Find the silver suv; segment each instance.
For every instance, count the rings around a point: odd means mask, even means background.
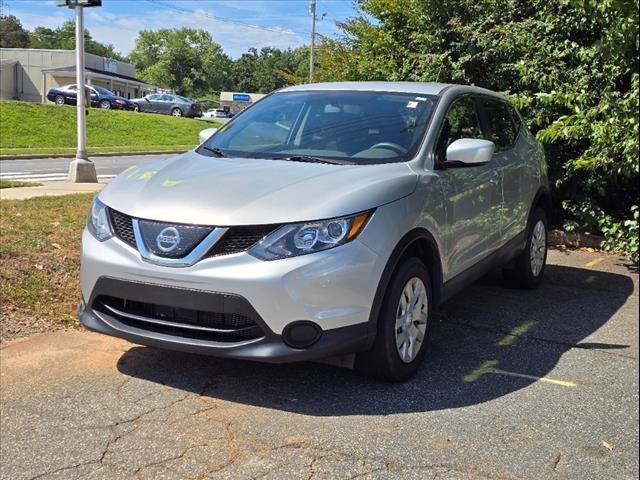
[[[215,132],[208,130],[199,148],[174,158],[146,163],[123,172],[95,198],[83,237],[80,320],[87,328],[147,345],[223,357],[276,362],[315,360],[334,357],[388,380],[403,381],[414,375],[427,351],[433,309],[492,268],[501,267],[510,283],[529,288],[539,285],[545,269],[550,199],[544,153],[514,108],[499,94],[476,87],[427,83],[389,83],[367,82],[304,85],[286,88],[265,97]]]

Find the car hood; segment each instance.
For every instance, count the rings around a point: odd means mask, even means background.
[[[170,159],[151,161],[130,168],[111,181],[99,194],[100,200],[110,207],[134,217],[171,222],[223,226],[282,223],[321,219],[356,213],[385,204],[408,195],[416,188],[417,176],[406,163],[352,166],[305,163],[277,160],[207,157],[191,151]]]

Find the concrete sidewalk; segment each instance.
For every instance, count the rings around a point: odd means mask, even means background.
[[[74,183],[62,181],[48,182],[43,182],[43,184],[38,186],[34,186],[7,188],[0,189],[0,200],[22,200],[35,197],[44,196],[57,196],[81,193],[99,192],[109,180],[101,180],[97,183]]]

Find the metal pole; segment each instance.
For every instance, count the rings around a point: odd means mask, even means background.
[[[316,12],[316,0],[310,0],[309,10],[312,17],[311,45],[310,54],[309,79],[310,84],[313,82],[314,68],[314,54],[315,50]]]
[[[85,68],[84,47],[83,6],[75,6],[76,20],[75,30],[76,38],[76,74],[77,96],[77,149],[76,158],[81,159],[88,160],[86,149],[86,123],[85,110],[86,106],[85,95],[85,83],[84,72]]]
[[[97,182],[97,177],[94,163],[88,159],[86,147],[86,120],[85,109],[88,108],[86,104],[85,77],[84,32],[83,19],[83,7],[79,5],[75,5],[76,21],[75,29],[76,43],[76,70],[77,104],[76,108],[77,112],[77,147],[76,158],[70,163],[68,175],[68,180],[75,183],[84,182],[89,182],[93,183]]]

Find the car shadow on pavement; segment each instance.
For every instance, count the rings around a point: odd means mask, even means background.
[[[612,319],[634,290],[632,279],[623,275],[572,267],[548,265],[544,284],[536,290],[526,291],[506,288],[497,274],[490,275],[441,306],[437,311],[427,359],[415,378],[405,384],[385,384],[360,375],[350,370],[314,363],[275,365],[213,358],[138,346],[129,349],[118,361],[118,370],[125,375],[225,401],[315,416],[373,415],[428,411],[468,406],[489,401],[526,387],[542,378],[553,388],[575,388],[589,379],[546,377],[570,348],[597,349],[626,353],[630,345],[595,341],[581,342]]]

